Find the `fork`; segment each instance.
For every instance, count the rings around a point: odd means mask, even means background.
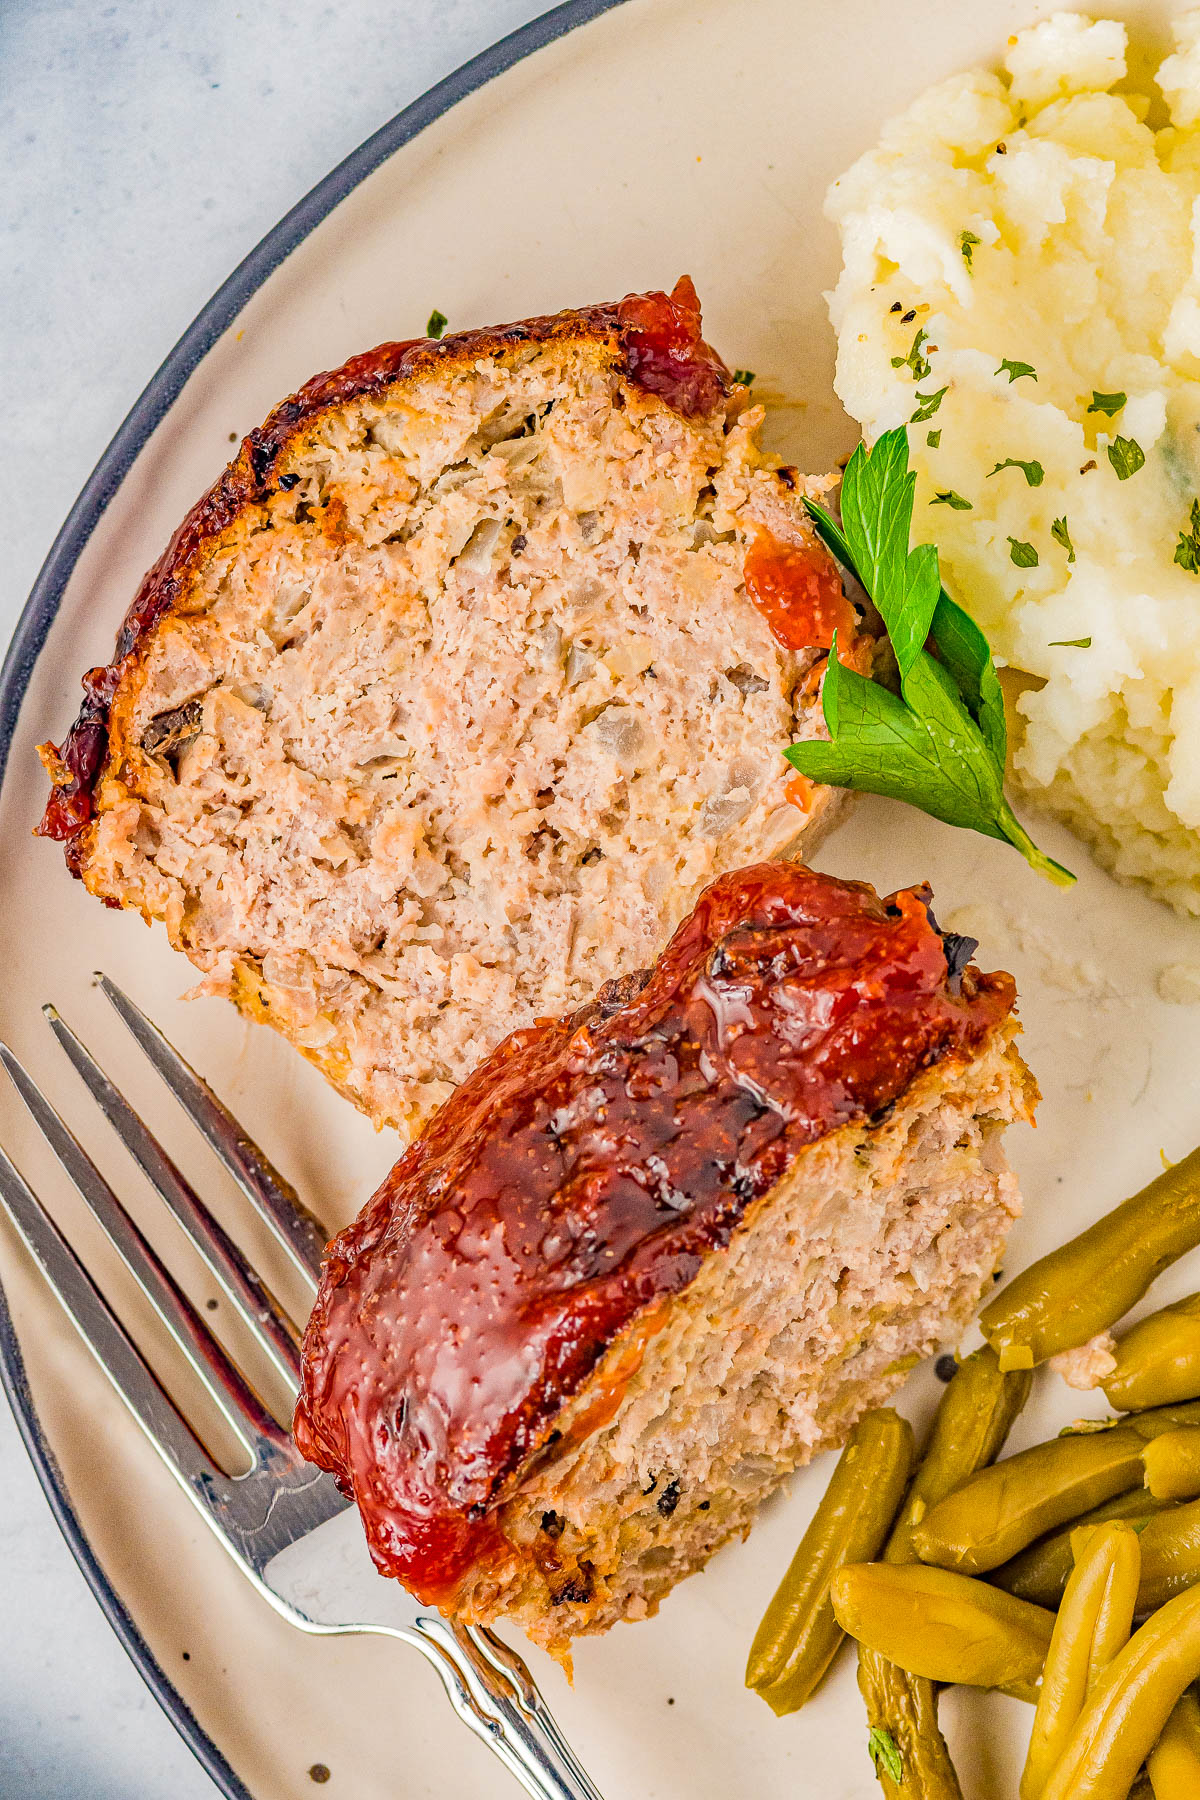
[[[373,1569],[356,1517],[330,1477],[307,1463],[155,1253],[107,1181],[9,1048],[0,1043],[0,1059],[38,1128],[245,1457],[250,1470],[233,1476],[223,1472],[166,1391],[23,1176],[0,1148],[0,1200],[28,1250],[97,1362],[180,1485],[249,1581],[279,1614],[304,1631],[322,1635],[378,1634],[411,1643],[433,1664],[457,1713],[535,1800],[602,1800],[564,1738],[523,1660],[489,1630],[463,1626],[424,1606]],[[190,1240],[232,1312],[238,1317],[276,1381],[294,1402],[301,1381],[297,1333],[244,1256],[100,1065],[52,1005],[42,1008],[50,1028],[110,1125]],[[100,973],[94,979],[138,1045],[235,1181],[310,1298],[315,1290],[325,1235],[297,1195],[211,1089],[127,995]]]

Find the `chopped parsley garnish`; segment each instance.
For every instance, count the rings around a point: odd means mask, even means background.
[[[972,269],[973,250],[982,243],[981,238],[969,230],[965,229],[959,234],[959,245],[963,258],[968,270]]]
[[[426,328],[426,337],[433,339],[440,339],[445,331],[448,321],[446,316],[440,310],[436,309],[430,313]]]
[[[1075,554],[1067,523],[1067,518],[1063,516],[1054,520],[1051,526],[1051,537],[1067,551],[1067,560],[1069,564],[1075,563]]]
[[[1016,566],[1022,568],[1030,568],[1039,566],[1039,558],[1037,550],[1031,543],[1009,536],[1008,540],[1010,547],[1010,560]]]
[[[1188,528],[1180,532],[1173,559],[1175,563],[1193,574],[1200,573],[1200,499],[1194,499],[1192,503]]]
[[[956,510],[972,510],[974,504],[953,490],[936,491],[934,496],[927,504],[932,505],[947,505]]]
[[[1086,410],[1090,413],[1098,412],[1110,417],[1121,411],[1127,403],[1127,395],[1123,392],[1104,393],[1093,389],[1091,402]]]
[[[900,1753],[892,1736],[887,1730],[873,1726],[868,1733],[868,1753],[877,1770],[881,1767],[894,1783],[899,1784],[903,1782],[903,1763]]]
[[[911,418],[910,423],[918,423],[926,421],[935,415],[948,389],[948,385],[933,393],[927,394],[916,393],[916,398],[919,403]]]
[[[1145,462],[1145,454],[1134,439],[1117,436],[1107,448],[1108,458],[1119,479],[1124,481],[1140,470]]]
[[[1048,647],[1063,647],[1090,648],[1093,639],[1089,636],[1075,640],[1051,640]]]
[[[1013,458],[1009,458],[997,463],[989,473],[988,479],[1008,468],[1019,468],[1024,472],[1027,483],[1030,487],[1037,487],[1042,484],[1044,477],[1044,468],[1037,460],[1025,461]]]
[[[928,431],[926,440],[928,447],[937,448],[940,444],[942,433],[940,427],[939,429]]]
[[[732,380],[735,385],[751,386],[757,377],[754,371],[745,369],[735,369],[732,376]]]
[[[1033,366],[1025,362],[1003,359],[995,372],[998,375],[1007,373],[1010,385],[1018,379],[1027,377],[1037,381],[1038,377]]]
[[[922,347],[928,340],[928,333],[922,328],[918,328],[907,356],[891,358],[891,366],[896,369],[906,366],[910,368],[914,382],[920,382],[932,373],[932,366],[922,352]]]
[[[942,589],[936,548],[928,543],[909,547],[916,473],[908,468],[908,436],[903,427],[882,434],[871,451],[860,445],[846,467],[841,494],[841,525],[815,501],[805,501],[820,537],[872,597],[891,643],[899,675],[899,694],[841,664],[834,641],[822,683],[822,707],[831,739],[795,743],[784,754],[808,779],[905,800],[944,822],[1012,843],[1037,870],[1063,885],[1075,878],[1037,849],[1003,798],[1007,733],[1002,692],[986,638],[972,619]]]

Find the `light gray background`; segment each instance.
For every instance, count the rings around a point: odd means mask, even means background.
[[[3,171],[0,319],[7,440],[14,451],[0,565],[0,643],[6,643],[30,584],[63,517],[131,402],[193,316],[234,265],[300,196],[381,123],[468,57],[548,8],[534,0],[245,0],[124,0],[0,0],[0,167]],[[96,1606],[57,1533],[7,1412],[0,1401],[0,1796],[10,1800],[207,1800],[215,1791],[147,1693]],[[297,1795],[337,1795],[337,1771],[326,1788],[298,1780]]]

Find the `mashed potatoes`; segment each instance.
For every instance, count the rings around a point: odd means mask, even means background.
[[[1005,78],[976,70],[929,90],[831,190],[826,207],[842,232],[845,269],[830,304],[839,339],[837,392],[868,438],[906,421],[918,481],[915,533],[938,543],[948,587],[987,630],[998,658],[1042,681],[1019,701],[1026,725],[1016,755],[1016,777],[1035,798],[1073,825],[1119,878],[1142,881],[1181,910],[1200,912],[1200,11],[1176,22],[1177,50],[1157,73],[1162,100],[1108,91],[1125,75],[1125,27],[1062,13],[1009,40]]]

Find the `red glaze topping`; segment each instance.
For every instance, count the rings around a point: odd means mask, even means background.
[[[243,509],[263,503],[275,491],[277,463],[319,413],[357,398],[376,396],[426,368],[498,354],[515,345],[589,336],[613,346],[617,370],[688,418],[722,408],[731,386],[725,365],[700,336],[700,308],[691,278],[684,276],[670,295],[658,292],[627,296],[624,300],[501,326],[453,334],[438,341],[419,339],[387,343],[355,357],[336,370],[316,375],[244,439],[237,457],[186,517],[164,554],[145,577],[123,623],[111,664],[88,671],[83,680],[85,695],[75,722],[61,744],[38,747],[53,786],[37,833],[65,843],[68,866],[79,875],[82,832],[94,815],[94,791],[108,753],[110,705],[145,636],[179,603],[208,546],[233,524]]]
[[[686,274],[678,280],[670,296],[660,292],[626,296],[617,306],[626,369],[633,380],[685,416],[694,417],[714,411],[730,392],[730,376],[725,364],[701,336],[701,309],[693,282]]]
[[[839,637],[839,648],[844,654],[858,631],[858,615],[844,592],[836,561],[815,535],[809,544],[785,543],[764,527],[757,528],[744,560],[744,582],[748,596],[765,618],[775,640],[786,650],[797,651],[807,648],[831,649],[835,629]]]
[[[304,1344],[304,1381],[294,1426],[303,1453],[334,1473],[360,1506],[374,1560],[428,1602],[450,1606],[472,1563],[504,1546],[494,1517],[507,1481],[549,1437],[560,1410],[594,1372],[619,1333],[632,1326],[619,1371],[606,1370],[606,1399],[613,1410],[658,1320],[654,1309],[693,1280],[706,1253],[727,1243],[751,1203],[774,1184],[803,1146],[891,1105],[921,1069],[947,1055],[973,1053],[1015,1002],[1011,977],[961,968],[972,941],[941,938],[927,911],[928,889],[908,889],[882,902],[867,884],[841,882],[793,864],[772,862],[717,879],[676,933],[652,973],[611,984],[589,1009],[512,1034],[457,1091],[395,1167],[358,1219],[331,1244]]]

